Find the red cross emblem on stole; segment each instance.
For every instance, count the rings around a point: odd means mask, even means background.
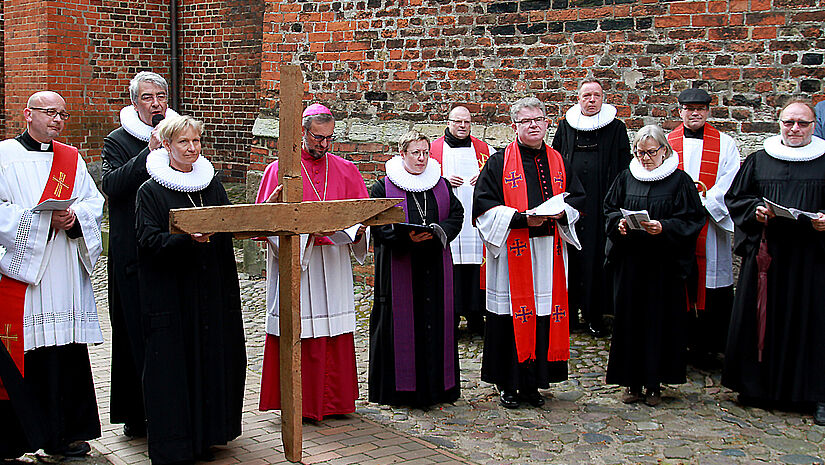
[[[559,173],[554,177],[553,181],[558,184],[558,187],[561,188],[563,184],[564,179],[561,172],[557,172]]]
[[[522,240],[518,239],[518,237],[510,247],[510,250],[517,256],[521,257],[525,248],[526,250],[527,246],[528,245],[520,241]]]
[[[518,182],[524,180],[522,174],[516,174],[516,170],[512,170],[504,179],[504,181],[509,184],[511,189],[517,188]]]
[[[514,312],[514,316],[519,319],[520,319],[522,323],[526,323],[528,321],[529,317],[533,315],[533,311],[526,306],[520,306],[520,308]]]
[[[566,316],[567,312],[559,305],[555,305],[553,310],[550,315],[554,322],[558,323],[559,322]]]

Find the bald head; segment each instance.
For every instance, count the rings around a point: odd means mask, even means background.
[[[779,126],[783,144],[790,147],[800,147],[810,144],[815,128],[815,111],[807,102],[797,101],[793,101],[784,107],[780,114],[780,119]]]
[[[66,111],[66,102],[58,93],[50,91],[42,91],[34,93],[28,100],[27,107],[23,111],[24,116],[27,126],[27,131],[32,138],[41,143],[50,143],[54,138],[58,137],[64,128],[68,113]],[[52,112],[52,116],[48,115]]]
[[[455,137],[459,139],[464,139],[470,136],[471,128],[471,115],[468,109],[463,106],[455,106],[450,112],[448,116],[448,131]]]

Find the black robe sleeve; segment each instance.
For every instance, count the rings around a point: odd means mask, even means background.
[[[184,254],[190,251],[194,242],[188,234],[170,234],[168,226],[169,209],[160,197],[163,193],[159,185],[150,180],[144,183],[138,190],[136,205],[136,235],[141,254],[156,255],[168,251],[178,250],[180,254]]]
[[[409,247],[412,243],[407,232],[403,232],[392,224],[387,225],[372,226],[371,231],[376,242],[382,242],[394,247]],[[385,179],[381,179],[373,184],[370,190],[370,198],[386,198]]]
[[[764,206],[764,202],[758,188],[755,174],[757,157],[759,152],[746,158],[734,179],[725,197],[725,202],[735,226],[734,243],[734,251],[741,256],[745,256],[755,251],[759,244],[764,225],[756,220],[755,213],[757,206]]]
[[[662,223],[661,239],[668,241],[673,247],[682,247],[685,243],[689,244],[686,250],[693,251],[695,247],[695,242],[705,222],[704,208],[692,179],[684,171],[678,170],[673,174],[678,176],[680,183],[677,191],[674,196],[672,214],[666,218],[652,218]]]
[[[146,168],[146,161],[149,151],[148,145],[134,157],[128,147],[113,133],[104,139],[104,146],[101,154],[102,162],[102,190],[109,197],[128,197],[134,194],[141,184],[149,178]]]

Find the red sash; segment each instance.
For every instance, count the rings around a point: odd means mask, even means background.
[[[22,375],[24,374],[23,314],[27,284],[4,275],[0,280],[0,340],[5,346]],[[54,154],[51,169],[44,190],[38,203],[50,199],[65,200],[70,198],[73,190],[77,168],[78,150],[74,147],[53,141]],[[8,395],[0,380],[0,400],[9,400]]]
[[[700,191],[705,192],[714,186],[717,176],[721,145],[721,140],[719,131],[706,122],[703,133],[703,144],[697,187]],[[695,304],[697,310],[705,310],[706,260],[706,244],[708,224],[707,219],[697,240],[696,254],[698,269],[698,283],[697,296]],[[679,169],[684,170],[684,152],[683,148],[684,126],[680,126],[668,135],[668,141],[679,156]]]
[[[480,171],[486,162],[490,155],[488,145],[479,139],[472,136],[470,137],[479,165],[479,169]],[[444,136],[441,136],[433,141],[430,148],[430,157],[438,161],[438,163],[443,165],[442,161],[443,157],[443,151],[445,140]]]
[[[533,282],[532,262],[528,228],[511,229],[507,241],[508,267],[510,283],[511,307],[519,363],[536,358],[536,307]],[[552,306],[548,353],[548,361],[560,361],[569,359],[569,335],[567,286],[562,252],[562,242],[558,229],[554,226],[554,236]],[[503,187],[505,205],[522,212],[528,209],[527,187],[520,152],[516,141],[507,146],[504,157]],[[561,155],[550,147],[546,145],[546,154],[554,181],[552,185],[553,196],[562,193],[566,187],[565,169]]]

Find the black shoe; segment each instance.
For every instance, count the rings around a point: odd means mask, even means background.
[[[517,394],[515,392],[505,391],[501,391],[500,396],[500,404],[504,407],[510,409],[515,409],[519,407],[519,402]]]
[[[592,337],[597,338],[603,338],[608,336],[609,332],[606,327],[599,325],[600,326],[593,325],[589,325],[589,333]]]
[[[814,423],[821,426],[825,426],[825,402],[817,402],[814,415]]]
[[[528,403],[534,407],[540,407],[545,404],[545,400],[543,396],[537,390],[533,390],[533,391],[525,393],[520,393],[520,398]]]
[[[91,450],[90,445],[84,441],[78,441],[53,449],[44,449],[44,452],[49,455],[59,455],[67,457],[82,457],[87,455]]]
[[[130,438],[141,438],[146,437],[146,430],[145,423],[141,422],[137,423],[128,423],[124,424],[123,431],[124,435]]]

